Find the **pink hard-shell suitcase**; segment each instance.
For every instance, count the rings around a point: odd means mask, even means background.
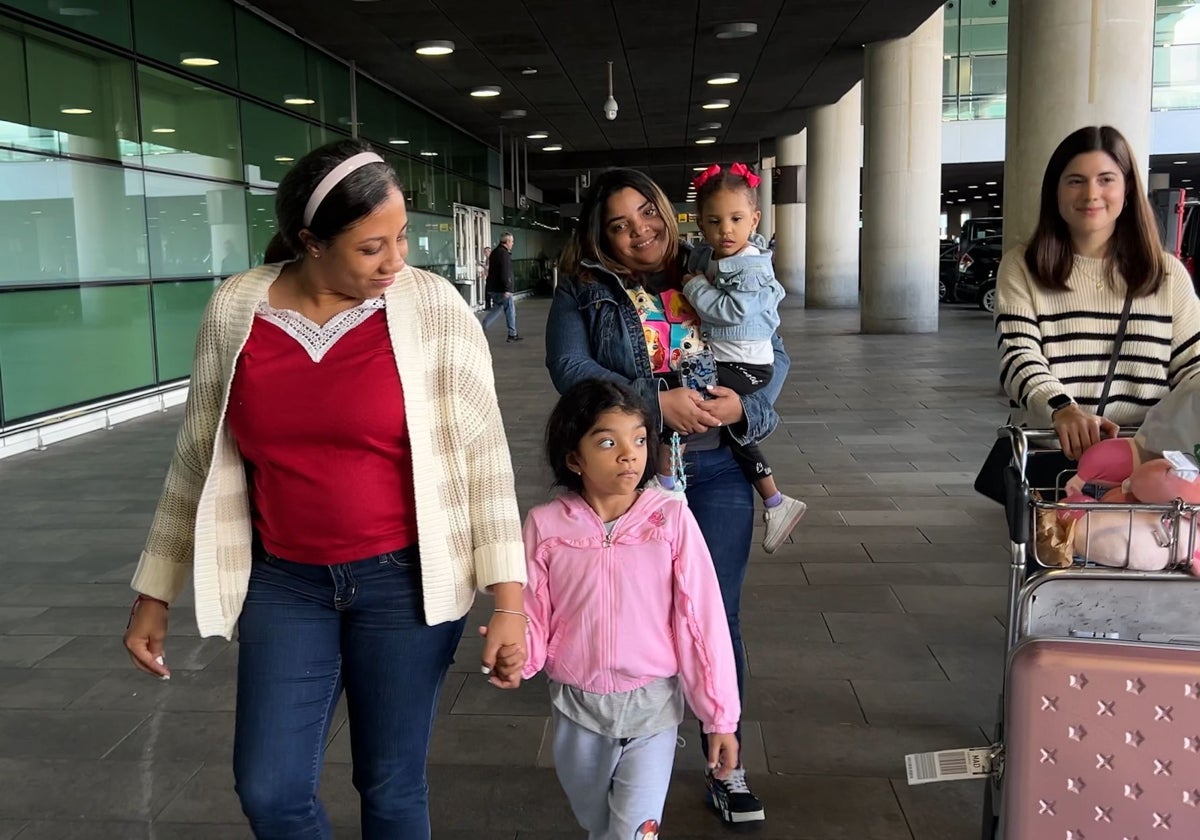
[[[1200,838],[1200,651],[1196,647],[1094,639],[1060,639],[1030,638],[1016,645],[1009,660],[1005,721],[1004,792],[999,835],[1007,840],[1154,840],[1158,838]]]

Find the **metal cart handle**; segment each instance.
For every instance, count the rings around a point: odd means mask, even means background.
[[[1041,448],[1061,450],[1057,432],[1053,429],[1028,429],[1012,425],[1006,425],[998,429],[997,434],[998,438],[1010,437],[1013,453],[1013,461],[1016,465],[1022,485],[1026,483],[1026,472],[1031,443],[1051,445]],[[1133,438],[1138,429],[1131,427],[1121,427],[1118,433],[1119,438]]]

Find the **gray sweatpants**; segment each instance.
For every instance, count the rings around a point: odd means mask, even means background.
[[[677,726],[652,735],[627,739],[610,738],[591,731],[575,723],[554,708],[555,737],[553,746],[557,775],[580,825],[589,832],[588,840],[653,840],[657,837],[676,751]]]

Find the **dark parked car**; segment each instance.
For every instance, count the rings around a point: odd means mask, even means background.
[[[998,267],[1003,253],[1002,236],[994,235],[971,242],[960,256],[958,264],[958,278],[954,292],[956,300],[960,302],[976,303],[980,308],[990,313],[995,313],[996,278]]]
[[[939,259],[939,274],[938,299],[940,303],[954,302],[953,290],[957,282],[958,276],[959,247],[957,243],[952,243],[947,247],[943,245]]]

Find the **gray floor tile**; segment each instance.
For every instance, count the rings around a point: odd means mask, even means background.
[[[13,840],[20,832],[28,826],[27,820],[12,820],[0,819],[0,840]]]
[[[860,705],[849,680],[819,679],[803,679],[794,674],[773,678],[754,676],[747,689],[744,715],[749,719],[761,721],[792,721],[865,723]]]
[[[198,764],[186,762],[160,762],[153,765],[135,762],[0,758],[0,813],[9,818],[135,821],[149,821],[198,771]]]
[[[0,667],[28,667],[37,663],[72,641],[72,637],[66,636],[0,636]]]
[[[140,761],[154,763],[162,761],[185,761],[226,764],[231,763],[234,728],[234,714],[230,712],[172,712],[152,712],[119,744],[104,757],[116,760]]]
[[[39,820],[30,823],[18,836],[18,840],[155,840],[169,836],[161,833],[156,835],[150,822],[77,821],[59,820],[51,821]]]
[[[1007,580],[1007,568],[999,564],[969,562],[965,561],[955,563],[930,563],[926,562],[853,564],[840,565],[816,563],[803,565],[808,583],[815,585],[928,584],[936,585],[957,584],[990,585],[1005,585]]]
[[[1002,649],[1004,640],[1003,628],[992,615],[971,616],[930,614],[876,614],[827,611],[823,615],[834,642],[867,644],[874,640],[904,641],[916,644],[941,644],[982,653],[989,648],[998,653]]]
[[[903,584],[892,587],[905,612],[922,613],[988,615],[1004,611],[1007,603],[1007,589],[1003,586],[944,586]]]
[[[1008,544],[978,545],[946,544],[935,545],[895,544],[865,542],[864,547],[871,560],[877,563],[898,562],[904,563],[921,562],[945,562],[984,561],[993,562],[999,565],[1007,565],[1009,554]]]
[[[860,679],[867,678],[896,679],[941,679],[946,675],[925,645],[876,639],[870,642],[850,643],[760,644],[748,648],[747,659],[750,672],[755,678]]]
[[[772,771],[787,774],[859,776],[878,779],[903,775],[905,755],[910,753],[986,745],[990,741],[977,726],[945,725],[930,726],[908,725],[901,727],[792,722],[788,724],[764,722],[763,729]]]
[[[74,709],[104,709],[154,711],[234,711],[236,698],[236,673],[231,670],[216,670],[190,671],[179,669],[174,670],[170,681],[160,681],[151,676],[135,670],[126,662],[123,668],[108,673],[70,705]]]
[[[956,681],[851,680],[868,725],[879,726],[964,724],[977,726],[987,731],[995,721],[998,693],[993,686],[974,681]]]
[[[133,668],[121,638],[123,627],[110,636],[83,636],[75,638],[39,661],[38,667],[70,668]],[[166,665],[173,670],[194,670],[202,668],[215,658],[228,643],[220,639],[202,639],[198,637],[172,636],[166,642],[165,653]]]
[[[914,837],[923,840],[962,840],[965,836],[974,839],[979,833],[965,834],[967,827],[981,824],[984,781],[962,781],[947,783],[909,786],[905,779],[894,779],[892,785]]]
[[[742,594],[742,611],[761,610],[788,612],[820,611],[827,610],[873,612],[901,612],[901,607],[890,586],[884,585],[838,586],[744,586]]]
[[[145,717],[142,713],[113,711],[105,712],[52,711],[23,709],[17,710],[0,710],[0,755],[9,758],[76,758],[85,760],[100,759],[130,734]]]

